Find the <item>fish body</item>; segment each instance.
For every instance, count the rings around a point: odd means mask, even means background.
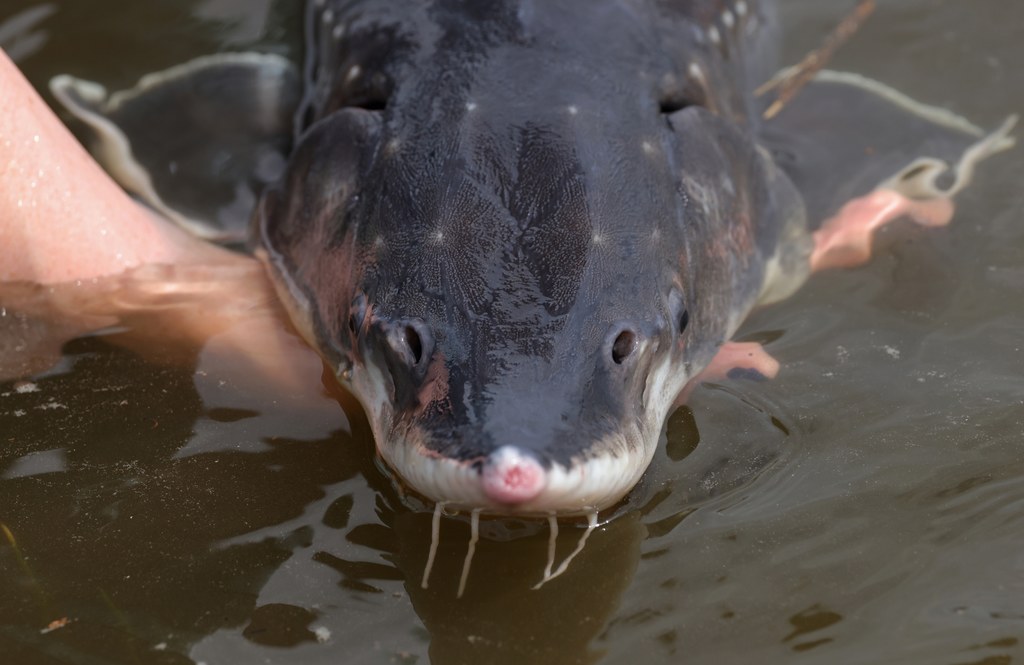
[[[313,20],[315,62],[306,112],[312,123],[295,150],[282,186],[266,194],[258,218],[263,254],[302,327],[367,408],[382,457],[415,489],[435,500],[471,508],[520,512],[589,512],[614,504],[637,482],[653,456],[663,423],[676,395],[731,335],[762,294],[784,239],[806,237],[804,211],[794,188],[754,137],[758,116],[752,92],[769,45],[757,37],[772,23],[761,2],[374,2],[326,3]]]

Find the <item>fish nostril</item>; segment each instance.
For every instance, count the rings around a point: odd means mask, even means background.
[[[406,319],[395,322],[388,336],[392,346],[416,372],[422,374],[434,350],[434,341],[430,331],[420,319]]]
[[[410,325],[406,325],[404,330],[406,343],[412,355],[413,361],[416,365],[420,364],[423,354],[423,344],[420,336],[414,326]]]
[[[685,331],[688,325],[689,321],[689,314],[687,309],[683,309],[678,319],[678,334],[682,335]]]
[[[419,319],[403,319],[395,320],[382,317],[375,319],[371,327],[375,329],[377,338],[387,346],[389,356],[404,368],[401,373],[411,369],[416,376],[423,377],[435,348],[435,342],[429,328]]]
[[[611,350],[612,360],[617,364],[622,364],[636,349],[638,345],[636,333],[628,329],[620,332],[615,339]]]
[[[674,331],[670,331],[679,337],[683,336],[687,329],[690,321],[690,315],[685,303],[683,295],[679,290],[674,290],[669,294],[668,301],[668,308],[669,316],[674,319],[676,327]]]
[[[353,340],[357,338],[365,320],[367,308],[366,299],[363,294],[358,294],[353,299],[349,306],[348,327],[350,335]]]

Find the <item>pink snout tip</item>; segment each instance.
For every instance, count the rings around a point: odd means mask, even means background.
[[[482,486],[487,497],[495,502],[503,504],[522,504],[534,499],[545,489],[547,482],[546,472],[539,462],[512,446],[504,446],[490,455],[482,474]]]

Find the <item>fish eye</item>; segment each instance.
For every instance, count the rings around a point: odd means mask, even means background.
[[[365,72],[358,66],[354,66],[349,69],[349,77],[344,86],[345,92],[343,105],[347,107],[358,108],[368,111],[383,111],[387,109],[393,89],[393,83],[387,76],[380,72]]]
[[[681,82],[675,79],[670,82],[661,89],[658,94],[658,104],[660,113],[667,116],[690,107],[707,107],[708,94],[702,77],[690,77],[686,80]]]
[[[636,333],[631,330],[627,329],[620,332],[615,339],[612,345],[611,353],[613,362],[617,364],[622,364],[636,349],[638,345]]]
[[[381,94],[368,94],[350,101],[347,105],[352,107],[360,108],[367,111],[381,111],[385,110],[387,106],[388,98]]]
[[[661,114],[669,115],[695,105],[700,105],[683,96],[669,94],[662,97],[659,101],[659,110]]]

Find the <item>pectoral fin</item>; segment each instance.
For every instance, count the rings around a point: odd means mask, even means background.
[[[93,133],[92,153],[123,187],[165,216],[199,237],[224,242],[238,242],[246,240],[251,212],[261,189],[282,174],[293,139],[294,115],[301,97],[301,83],[293,65],[281,56],[245,53],[208,56],[142,78],[134,88],[109,95],[103,86],[62,74],[49,83],[54,96]]]

